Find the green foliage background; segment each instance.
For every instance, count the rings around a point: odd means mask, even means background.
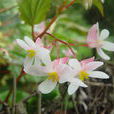
[[[57,8],[61,5],[64,0],[18,0],[18,5],[16,1],[17,0],[1,0],[0,3],[0,9],[11,7],[11,6],[16,5],[16,7],[10,10],[3,13],[0,13],[0,48],[4,48],[8,52],[0,51],[0,99],[4,100],[9,90],[12,86],[12,82],[13,76],[17,77],[20,73],[23,62],[24,59],[26,54],[24,50],[23,50],[18,46],[17,45],[15,41],[18,38],[22,39],[25,37],[23,36],[28,36],[32,37],[31,34],[31,27],[30,25],[38,24],[43,21],[46,21],[47,25],[49,23],[49,19],[53,17],[56,13]],[[86,38],[88,29],[94,24],[97,22],[101,23],[100,24],[100,29],[106,28],[110,31],[110,35],[109,40],[113,42],[114,42],[114,10],[113,3],[114,5],[114,0],[105,0],[105,2],[102,6],[102,3],[98,0],[94,0],[93,5],[89,3],[89,9],[85,8],[84,0],[77,0],[75,4],[66,10],[58,16],[58,18],[56,22],[53,30],[53,34],[60,39],[66,41],[70,43],[74,43],[76,41],[75,40],[83,42]],[[31,76],[29,75],[25,75],[19,82],[17,86],[17,95],[16,99],[17,103],[24,98],[28,96],[36,89],[37,89],[37,83],[41,82],[43,80],[38,77]],[[77,50],[77,58],[80,60],[86,58],[91,57],[95,55],[92,49],[90,49],[87,47],[78,47],[72,46],[73,50]],[[60,98],[60,94],[57,87],[53,92],[47,95],[43,95],[43,102],[42,106],[46,107],[46,104],[49,104],[51,101],[55,100],[55,101]],[[37,108],[37,97],[32,97],[28,102],[27,109],[29,113],[30,114]],[[108,62],[114,64],[114,53],[106,52],[107,53],[111,56],[111,61]],[[60,57],[64,56],[62,50],[67,48],[62,44],[60,44],[61,52]],[[52,54],[52,59],[55,59],[57,55],[55,48],[54,47]],[[69,110],[73,108],[73,105],[71,101],[69,101],[68,106]],[[51,37],[45,36],[49,40],[50,44],[52,41]],[[9,101],[10,106],[12,103],[12,96]],[[100,59],[98,55],[96,59]],[[1,109],[3,105],[0,105]],[[69,4],[70,0],[69,1],[67,0]]]

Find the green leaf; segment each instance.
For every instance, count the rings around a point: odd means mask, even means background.
[[[104,16],[104,12],[103,8],[104,10],[102,2],[99,0],[94,0],[94,3],[93,3],[98,9],[102,15],[103,16]]]
[[[48,11],[50,7],[50,4],[51,0],[19,0],[18,4],[19,6],[20,15],[21,17],[25,22],[26,23],[30,25],[38,24],[39,23],[44,20]]]

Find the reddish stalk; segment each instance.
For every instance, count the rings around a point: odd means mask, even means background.
[[[65,45],[67,45],[67,46],[71,51],[74,56],[75,58],[76,56],[76,55],[72,48],[70,47],[69,43],[68,43],[57,38],[53,35],[54,34],[48,33],[47,32],[45,33],[55,39],[55,41],[58,41]]]
[[[57,16],[54,16],[48,25],[43,32],[36,37],[37,40],[38,37],[42,38],[42,37],[47,31],[56,20],[57,18]],[[66,2],[63,3],[58,10],[59,15],[63,10],[64,10],[68,8],[75,3],[76,0],[72,0],[69,4],[65,6]]]

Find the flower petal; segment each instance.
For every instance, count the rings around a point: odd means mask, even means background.
[[[47,76],[47,73],[45,73],[45,67],[44,67],[37,65],[33,65],[28,68],[24,68],[24,71],[29,74],[35,76]]]
[[[89,71],[95,70],[97,68],[103,65],[103,62],[95,61],[96,62],[91,62],[87,64],[84,66],[84,70]]]
[[[92,58],[82,60],[81,63],[83,65],[88,64],[86,63],[93,62],[95,58],[96,57],[90,57]]]
[[[26,50],[30,49],[29,48],[29,47],[23,40],[17,39],[16,41],[17,43],[20,47],[25,49]]]
[[[42,47],[43,47],[43,44],[41,39],[39,38],[38,37],[35,43],[37,46]]]
[[[72,68],[67,65],[66,64],[64,68],[58,68],[63,70],[60,71],[62,72],[58,71],[59,77],[59,79],[60,77],[59,82],[62,83],[69,81],[69,78],[72,78],[77,74],[73,71],[75,70],[70,69]],[[64,66],[63,64],[62,66]]]
[[[68,94],[70,95],[74,93],[80,86],[83,87],[87,87],[87,85],[85,84],[80,80],[76,78],[73,79],[72,77],[71,83],[68,88]]]
[[[76,78],[71,78],[69,81],[69,82],[74,83],[75,83],[80,86],[83,87],[87,87],[87,85],[83,83],[80,79]]]
[[[99,27],[98,23],[97,23],[93,25],[90,29],[88,33],[87,40],[88,45],[92,48],[96,47],[96,41],[98,40],[99,36]]]
[[[45,22],[41,22],[41,23],[34,26],[34,32],[38,32],[39,34],[43,32],[45,28]]]
[[[46,65],[50,63],[51,63],[51,59],[49,53],[50,53],[48,49],[42,48],[41,47],[38,54],[43,63]]]
[[[110,60],[110,57],[103,52],[101,48],[97,48],[97,52],[101,58],[103,58],[105,60]]]
[[[100,71],[99,71],[93,71],[88,74],[90,74],[89,77],[95,78],[106,79],[110,77],[105,73]]]
[[[38,87],[38,90],[42,93],[47,94],[51,92],[56,86],[57,82],[52,82],[52,81],[47,79],[48,80],[43,81]]]
[[[114,51],[114,43],[109,42],[107,41],[103,41],[103,45],[102,48],[109,51]]]
[[[109,31],[107,29],[103,29],[101,32],[100,37],[101,40],[103,40],[107,38],[108,38],[109,34]]]
[[[59,58],[53,61],[53,65],[54,67],[60,64],[66,64],[68,62],[69,58],[70,57],[66,57],[62,58]]]
[[[76,59],[70,59],[68,63],[71,67],[79,71],[81,69],[81,65],[79,61]]]
[[[31,58],[27,56],[24,61],[24,69],[28,70],[31,66],[33,64],[34,58]]]
[[[71,83],[68,87],[68,94],[71,95],[75,92],[76,92],[79,87],[80,86],[74,83]]]
[[[33,39],[32,41],[29,37],[25,36],[24,39],[29,46],[33,48],[35,48],[36,47],[34,41],[33,43]]]

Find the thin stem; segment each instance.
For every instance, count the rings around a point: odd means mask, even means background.
[[[12,9],[18,6],[16,5],[14,6],[10,6],[12,7],[0,9],[0,13],[3,13]]]
[[[32,30],[31,29],[32,33],[32,37],[35,42],[34,30],[34,25],[31,26]]]
[[[20,74],[16,79],[16,83],[18,83],[22,76],[26,74],[25,73],[23,70],[23,67]],[[11,88],[9,91],[9,92],[4,102],[8,102],[9,98],[11,95],[13,89]]]
[[[48,33],[46,31],[46,34],[50,36],[55,39],[55,40],[60,42],[66,45],[67,45],[67,46],[71,51],[74,56],[75,58],[76,56],[76,55],[72,48],[70,47],[69,43],[68,43],[57,38],[53,35],[54,34]]]
[[[65,99],[66,103],[65,101],[65,109],[64,110],[65,114],[67,114],[67,110],[69,97],[68,94]]]
[[[69,4],[65,6],[66,2],[62,2],[64,3],[58,8],[58,14],[57,15],[61,14],[61,12],[68,8],[75,3],[76,0],[72,0]],[[50,22],[43,32],[36,37],[37,39],[38,37],[42,38],[42,37],[47,31],[56,20],[57,18],[57,16],[55,15]]]
[[[41,104],[42,96],[40,92],[39,91],[38,98],[38,114],[41,114]]]
[[[15,114],[16,112],[15,105],[16,107],[16,76],[13,76],[13,94],[12,107],[12,114]]]
[[[72,100],[74,107],[76,114],[79,114],[78,108],[77,108],[75,99],[75,95],[76,94],[72,95]]]

